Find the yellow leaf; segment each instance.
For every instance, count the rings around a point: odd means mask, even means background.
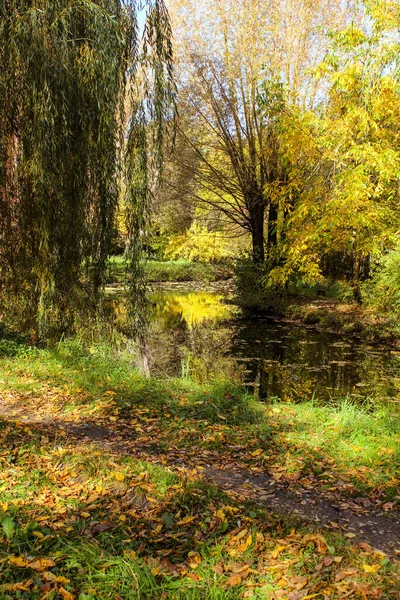
[[[364,564],[363,567],[364,571],[368,573],[376,573],[381,569],[381,565],[379,564],[367,565],[369,564]]]
[[[271,553],[271,557],[275,559],[276,558],[277,558],[282,551],[288,546],[285,545],[280,545]]]
[[[261,454],[263,451],[262,449],[258,449],[254,451],[251,454],[251,456],[255,457]]]
[[[30,562],[28,566],[32,569],[38,571],[44,571],[49,568],[56,566],[55,560],[43,558],[38,558],[40,559],[35,560],[32,562]]]
[[[29,591],[29,589],[34,582],[34,579],[30,579],[23,582],[0,585],[0,591]]]
[[[74,600],[74,595],[69,592],[62,587],[60,587],[58,591],[59,595],[61,595],[64,600]]]
[[[122,473],[119,473],[117,471],[114,475],[116,480],[119,481],[124,481],[125,477],[126,476]]]
[[[184,525],[193,522],[195,519],[196,521],[197,516],[189,516],[184,518],[177,523],[177,525]]]
[[[9,563],[10,563],[18,567],[26,567],[29,565],[29,561],[26,558],[18,556],[12,556],[8,558]]]
[[[189,552],[188,556],[189,560],[189,566],[193,569],[197,568],[198,566],[202,561],[201,557],[198,553],[194,552]]]
[[[56,583],[69,584],[70,580],[68,578],[61,576],[57,576],[56,574],[49,571],[45,571],[41,576],[44,580],[49,582]]]
[[[83,511],[80,516],[83,518],[88,518],[90,517],[90,513],[86,511]]]

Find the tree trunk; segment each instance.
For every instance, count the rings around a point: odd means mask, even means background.
[[[254,264],[260,265],[265,262],[264,239],[264,220],[265,206],[258,204],[253,206],[250,212],[251,222],[252,248]]]
[[[271,263],[276,261],[275,251],[277,247],[277,228],[278,210],[275,204],[271,203],[269,204],[268,223],[268,257],[271,261]]]
[[[358,250],[357,236],[356,231],[353,231],[354,240],[353,241],[353,276],[351,284],[353,295],[354,301],[360,306],[362,303],[362,299],[360,287],[360,270],[361,256]]]
[[[351,286],[352,286],[354,301],[360,306],[362,303],[362,299],[360,287],[360,256],[355,247],[354,250],[353,278]]]

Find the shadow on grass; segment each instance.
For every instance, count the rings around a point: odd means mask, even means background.
[[[352,548],[339,536],[327,533],[323,536],[311,525],[289,518],[281,519],[199,480],[197,475],[177,475],[160,465],[155,466],[129,457],[106,453],[92,444],[83,446],[60,438],[50,441],[48,434],[5,423],[0,430],[2,450],[1,457],[0,522],[5,533],[0,541],[0,597],[5,599],[46,597],[87,600],[101,598],[118,599],[231,600],[244,597],[254,598],[293,597],[300,586],[306,594],[318,594],[322,590],[329,590],[329,598],[340,598],[351,589],[360,597],[372,597],[377,584],[389,591],[398,581],[397,571],[383,565],[379,574],[368,575],[361,567],[364,561],[378,560],[374,556]]]
[[[269,560],[277,539],[292,534],[293,547],[287,545],[288,552],[298,556],[306,548],[313,549],[313,540],[300,542],[307,531],[300,528],[299,523],[289,519],[284,522],[249,503],[240,503],[213,486],[187,476],[178,477],[163,467],[101,452],[94,446],[63,446],[60,438],[51,443],[45,434],[4,423],[0,432],[3,447],[11,449],[1,455],[3,479],[1,492],[0,519],[5,534],[0,543],[0,581],[6,585],[22,584],[8,591],[0,586],[0,598],[15,598],[11,592],[18,591],[19,598],[40,598],[45,593],[57,593],[66,598],[60,587],[84,600],[95,598],[158,598],[229,599],[238,598],[251,569],[254,584],[272,592],[275,577],[267,574],[263,562]],[[35,567],[34,557],[46,560],[41,567]],[[236,573],[241,573],[234,586],[228,580]],[[294,527],[298,529],[298,538],[293,538]]]

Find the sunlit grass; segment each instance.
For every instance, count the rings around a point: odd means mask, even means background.
[[[122,598],[133,599],[231,600],[235,598],[270,599],[275,592],[289,594],[300,587],[310,593],[329,592],[329,597],[338,599],[352,589],[374,594],[375,588],[390,589],[398,584],[398,574],[383,556],[370,551],[354,548],[341,536],[319,532],[292,519],[282,519],[199,480],[196,471],[178,475],[166,467],[107,452],[92,445],[75,445],[60,437],[54,444],[37,432],[4,424],[0,430],[2,444],[0,490],[0,520],[3,537],[0,541],[0,599],[41,598],[46,591],[47,597],[85,600]],[[371,574],[364,572],[365,563],[378,571]],[[34,565],[39,561],[48,561],[43,569]],[[24,436],[28,441],[19,445]]]
[[[281,444],[290,449],[292,468],[308,472],[314,472],[322,478],[332,481],[331,475],[345,477],[354,484],[354,491],[362,492],[375,491],[387,497],[397,496],[400,482],[399,460],[400,456],[400,413],[395,409],[377,405],[371,402],[360,406],[347,399],[333,406],[321,406],[312,402],[299,403],[294,405],[275,404],[271,412],[271,426]],[[332,460],[331,464],[320,465],[326,457]]]
[[[21,345],[17,353],[0,360],[0,393],[22,403],[22,410],[43,415],[47,405],[54,411],[44,431],[18,417],[0,429],[0,520],[4,534],[0,538],[0,579],[10,589],[0,588],[0,599],[38,598],[46,591],[48,598],[62,597],[71,600],[70,594],[82,600],[98,598],[229,600],[238,598],[269,599],[277,592],[288,595],[303,585],[312,594],[328,590],[330,598],[340,598],[358,584],[366,596],[378,586],[388,590],[398,585],[397,574],[382,556],[352,546],[341,536],[324,533],[322,539],[315,538],[316,530],[293,519],[275,517],[236,494],[228,494],[201,480],[202,464],[240,461],[242,469],[273,474],[280,468],[289,481],[296,468],[304,479],[313,473],[315,485],[333,485],[339,478],[353,486],[342,492],[359,493],[364,490],[393,497],[393,480],[398,474],[397,450],[399,422],[387,408],[358,407],[347,401],[339,406],[319,406],[315,403],[264,405],[227,382],[201,386],[188,380],[145,380],[133,367],[129,355],[105,343],[75,340],[61,343],[53,350],[32,350]],[[64,418],[74,423],[95,422],[110,429],[110,451],[89,440],[73,442],[61,429],[52,429],[53,421],[62,424]],[[30,557],[42,557],[54,562],[46,571],[31,569]],[[141,446],[148,449],[149,460],[129,454]],[[347,569],[352,573],[351,580],[334,578]],[[365,563],[378,571],[365,573]]]
[[[186,260],[167,261],[153,260],[148,260],[145,267],[146,271],[146,279],[150,282],[212,282],[220,280],[225,280],[232,276],[232,271],[229,267],[218,265],[218,266],[206,263],[199,263]],[[126,263],[123,256],[115,256],[110,258],[107,279],[109,283],[122,283],[127,280]]]

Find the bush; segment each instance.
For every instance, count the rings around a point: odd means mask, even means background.
[[[195,223],[185,234],[171,236],[165,251],[166,257],[173,259],[185,259],[196,262],[211,263],[217,263],[234,257],[235,250],[230,239],[221,232],[215,231],[208,231],[208,229]]]
[[[21,345],[16,342],[12,340],[1,339],[0,342],[0,357],[9,357],[18,356],[21,348]]]
[[[236,300],[241,307],[252,310],[261,310],[266,312],[270,312],[276,315],[284,313],[286,301],[286,295],[284,289],[275,287],[268,285],[268,280],[266,267],[257,265],[249,258],[237,260],[235,270],[235,278],[237,290],[237,296]]]
[[[396,315],[400,315],[400,246],[385,255],[376,269],[372,279],[364,283],[362,286],[363,299],[370,305],[388,312],[394,313]]]

